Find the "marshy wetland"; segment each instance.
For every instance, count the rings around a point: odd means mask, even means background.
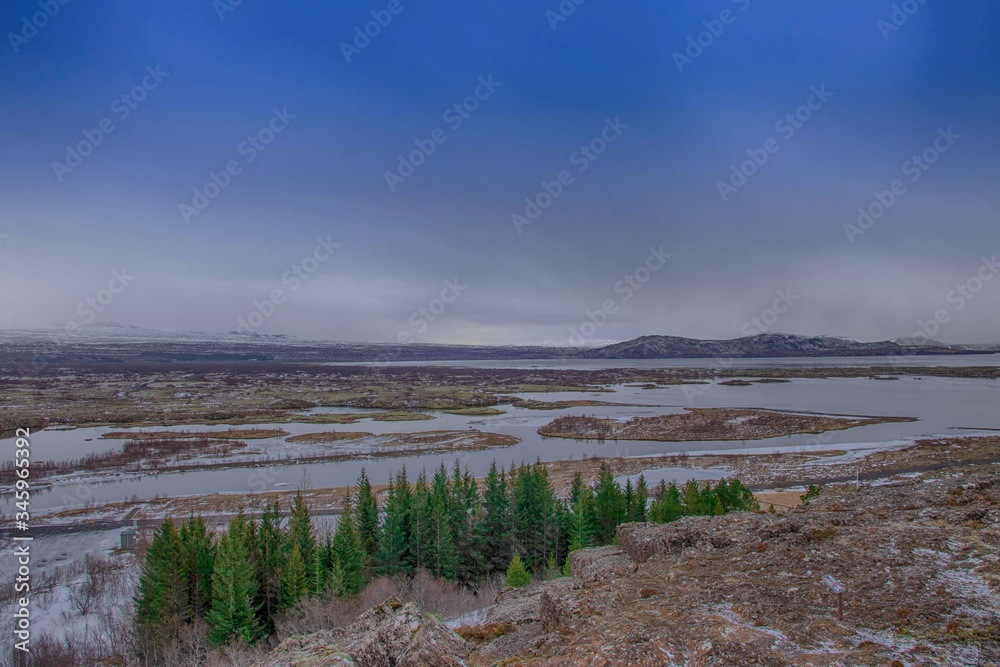
[[[493,460],[506,464],[542,460],[553,470],[589,468],[588,460],[614,459],[620,475],[663,469],[735,471],[722,457],[756,458],[778,467],[777,459],[901,449],[920,439],[986,435],[999,428],[1000,369],[995,366],[846,367],[794,366],[767,368],[650,367],[618,361],[619,368],[487,368],[467,366],[313,366],[301,364],[193,364],[129,368],[74,368],[3,380],[5,422],[35,424],[31,445],[40,468],[34,505],[43,516],[85,510],[97,515],[105,505],[142,507],[186,497],[227,496],[290,491],[305,485],[318,490],[350,486],[364,467],[374,482],[383,482],[404,465],[411,471],[459,462],[475,475],[483,475]],[[5,494],[1,507],[9,516],[12,498]]]

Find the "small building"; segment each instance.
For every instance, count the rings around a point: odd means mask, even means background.
[[[137,539],[136,530],[133,528],[129,528],[122,531],[120,535],[120,548],[124,551],[133,551],[136,547]]]

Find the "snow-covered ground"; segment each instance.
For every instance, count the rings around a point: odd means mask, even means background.
[[[32,643],[44,634],[65,639],[85,640],[94,646],[111,646],[122,638],[116,635],[130,623],[133,596],[139,570],[137,557],[131,553],[117,554],[111,550],[119,544],[120,530],[35,537],[29,544],[31,575],[30,615]],[[11,586],[17,567],[14,543],[5,540],[0,550],[0,570],[4,575],[0,611],[4,618],[12,618],[16,601]]]

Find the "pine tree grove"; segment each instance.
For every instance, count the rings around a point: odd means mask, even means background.
[[[694,515],[714,515],[736,510],[760,510],[752,493],[736,479],[704,484],[691,481],[680,487],[662,482],[651,490],[642,476],[621,486],[608,466],[602,465],[594,485],[587,485],[578,474],[567,498],[557,498],[546,467],[538,462],[504,469],[494,463],[481,483],[457,465],[450,473],[443,465],[429,478],[423,471],[411,485],[404,468],[391,479],[387,490],[379,498],[363,470],[333,533],[319,540],[304,498],[297,493],[286,521],[278,503],[269,504],[257,520],[238,514],[225,532],[215,536],[200,518],[192,518],[178,528],[172,520],[163,521],[149,545],[135,599],[137,632],[151,656],[197,618],[207,620],[211,643],[222,646],[235,639],[250,644],[274,632],[274,620],[308,598],[351,597],[361,592],[372,577],[406,575],[423,568],[438,577],[470,585],[496,574],[522,586],[534,577],[547,578],[568,574],[570,551],[612,543],[620,523],[648,521],[663,523]]]

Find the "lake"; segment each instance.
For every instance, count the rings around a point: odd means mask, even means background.
[[[868,448],[897,446],[914,438],[967,435],[1000,430],[1000,381],[933,377],[904,377],[892,382],[864,378],[798,379],[791,382],[730,386],[717,384],[671,386],[646,390],[637,387],[613,386],[614,393],[571,392],[522,395],[547,400],[589,399],[635,404],[631,406],[579,407],[545,412],[502,405],[507,414],[491,417],[469,417],[427,411],[438,416],[435,420],[404,422],[374,422],[369,420],[349,425],[285,424],[272,425],[295,434],[326,431],[389,433],[471,429],[514,435],[523,441],[509,448],[459,453],[460,462],[478,476],[485,474],[494,459],[503,464],[600,456],[644,456],[669,453],[789,451],[822,448]],[[874,425],[816,435],[798,435],[754,441],[657,442],[649,441],[589,441],[543,438],[536,433],[538,428],[559,416],[585,414],[623,419],[682,411],[686,407],[747,407],[830,414],[916,417],[920,421]],[[251,468],[218,469],[120,478],[100,483],[73,483],[33,491],[32,508],[39,509],[153,497],[289,489],[299,486],[306,472],[313,488],[353,484],[363,467],[375,483],[384,483],[405,464],[413,479],[420,468],[452,467],[456,455],[425,454],[416,456],[301,465],[267,465]],[[101,434],[115,429],[103,427],[62,431],[48,430],[32,434],[33,459],[61,460],[121,447],[121,440],[98,440]],[[267,451],[288,451],[283,439],[249,441]],[[165,430],[228,430],[228,426],[187,426]],[[0,499],[0,509],[9,515],[13,509],[11,496]],[[351,408],[324,409],[318,411],[365,412]],[[611,367],[623,367],[619,359]]]

